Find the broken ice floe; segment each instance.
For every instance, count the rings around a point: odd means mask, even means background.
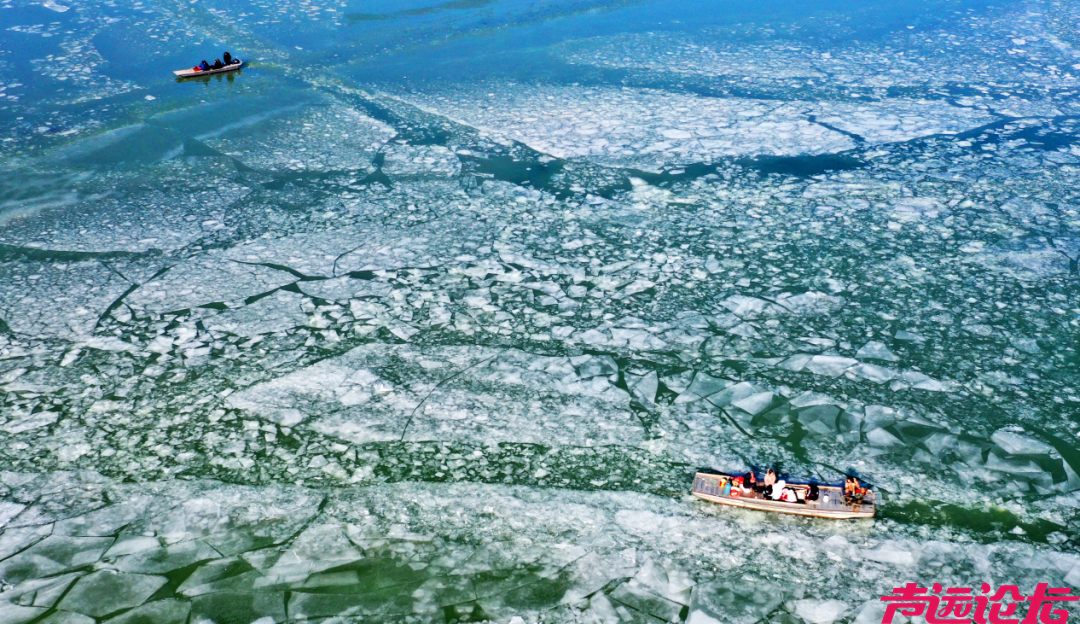
[[[442,146],[413,146],[391,143],[383,149],[384,161],[381,169],[385,174],[395,179],[423,176],[434,177],[456,177],[460,172],[461,164],[457,156],[447,148]]]
[[[587,444],[625,443],[642,438],[641,426],[625,412],[629,396],[613,384],[618,380],[618,366],[608,358],[585,356],[570,358],[535,357],[518,351],[463,347],[431,350],[383,345],[370,345],[229,396],[228,404],[290,427],[300,425],[356,443],[401,439],[436,439],[493,442],[506,440]],[[513,439],[499,432],[513,432]]]
[[[534,620],[573,622],[595,618],[649,617],[700,624],[728,621],[746,624],[780,616],[820,624],[835,621],[853,611],[850,595],[888,593],[898,571],[936,570],[942,583],[970,585],[975,575],[1008,572],[1021,584],[1047,578],[1056,583],[1077,569],[1077,558],[1042,544],[982,544],[944,534],[929,542],[910,527],[886,520],[887,538],[880,531],[836,533],[837,525],[804,523],[797,538],[768,518],[748,538],[741,513],[721,513],[705,502],[673,509],[667,498],[644,494],[574,492],[473,484],[398,484],[325,492],[290,486],[251,488],[209,482],[126,484],[60,472],[52,485],[64,519],[44,518],[0,533],[1,568],[7,583],[0,591],[4,614],[34,618],[56,608],[70,621],[91,621],[125,607],[124,621],[184,622],[190,616],[208,620],[283,621],[286,609],[295,618],[324,618],[344,614],[376,621],[389,617],[479,613],[498,621]],[[38,477],[5,472],[3,481],[32,508],[43,505],[31,490]],[[814,589],[822,574],[828,574],[830,587]],[[779,585],[768,579],[779,572],[787,581]],[[744,590],[748,582],[758,589],[748,599]],[[391,585],[370,584],[373,574]],[[510,592],[499,583],[509,578],[514,584]],[[867,607],[855,606],[859,623]]]

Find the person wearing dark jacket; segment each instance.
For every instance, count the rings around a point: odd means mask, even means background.
[[[223,55],[223,61],[225,65],[230,65],[233,61],[232,57],[230,53],[226,51]]]
[[[213,64],[213,69],[221,69],[225,66],[224,65],[221,60],[222,59],[216,59],[214,66]]]

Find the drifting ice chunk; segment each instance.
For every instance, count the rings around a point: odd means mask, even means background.
[[[877,599],[866,602],[860,606],[853,621],[853,624],[879,624],[883,621],[886,608],[886,604]]]
[[[28,431],[51,425],[58,421],[59,415],[57,412],[44,411],[27,415],[21,418],[16,418],[7,423],[2,426],[3,430],[10,434],[19,434]]]
[[[205,320],[204,323],[209,330],[215,332],[225,332],[245,337],[285,330],[304,325],[307,318],[300,306],[303,299],[301,295],[291,292],[280,290],[240,309],[230,310]]]
[[[791,399],[789,404],[794,408],[799,408],[808,407],[816,405],[831,405],[837,403],[834,399],[824,394],[816,392],[809,391],[801,394]]]
[[[657,595],[643,587],[635,579],[620,585],[610,594],[610,598],[633,608],[637,611],[649,614],[667,622],[674,622],[679,620],[678,615],[683,605]]]
[[[722,379],[714,378],[704,373],[698,373],[694,378],[693,382],[687,390],[676,399],[675,403],[686,403],[710,396],[730,386],[732,382]]]
[[[750,396],[733,403],[732,405],[752,415],[756,415],[764,411],[772,406],[776,395],[771,392],[765,391]]]
[[[719,304],[723,306],[739,317],[756,316],[775,306],[767,301],[757,298],[740,295],[732,295]]]
[[[807,354],[797,354],[778,364],[778,367],[787,370],[794,372],[798,372],[804,369],[808,363],[812,360],[814,356]]]
[[[849,604],[836,600],[811,600],[807,599],[795,601],[796,614],[809,624],[828,624],[842,617],[849,609]]]
[[[859,363],[857,360],[850,358],[837,356],[819,355],[815,355],[807,364],[805,368],[809,371],[816,374],[832,377],[837,377],[849,368]]]
[[[870,341],[860,348],[856,354],[856,358],[861,359],[875,359],[893,362],[898,361],[901,359],[889,350],[887,346],[880,342],[876,341]]]
[[[877,383],[882,383],[892,380],[897,376],[897,372],[891,369],[867,363],[860,363],[848,370],[849,374]]]
[[[862,553],[865,558],[883,563],[908,566],[914,564],[918,557],[910,551],[892,542],[886,542],[878,548],[874,550],[866,550]]]
[[[1038,477],[1046,472],[1033,461],[1021,459],[1014,459],[1002,458],[996,452],[991,452],[988,456],[985,466],[988,469],[1015,475],[1031,478]]]
[[[951,448],[956,445],[957,436],[939,432],[934,433],[920,443],[933,455],[938,457],[945,450]]]
[[[746,581],[738,578],[695,586],[692,592],[688,624],[752,624],[761,620],[775,609],[784,599],[783,590],[777,585],[767,582],[753,582],[754,591],[746,592],[739,590],[747,585]]]
[[[0,624],[26,624],[45,614],[49,610],[46,608],[39,607],[21,606],[4,602],[0,602]]]
[[[393,178],[399,178],[423,176],[428,177],[455,177],[460,173],[461,165],[460,160],[452,151],[445,147],[436,145],[426,146],[415,146],[392,143],[384,148],[385,159],[382,169],[385,174]]]
[[[647,374],[639,377],[635,377],[628,374],[627,379],[628,387],[631,391],[632,395],[645,405],[649,406],[653,405],[659,386],[658,376],[655,371],[651,371]]]
[[[290,583],[302,581],[312,574],[363,558],[363,553],[346,537],[343,525],[326,524],[310,527],[297,537],[291,548],[282,555],[271,569],[265,572],[266,576],[256,581],[255,587],[270,586],[281,583]]]
[[[1028,436],[1005,429],[1001,429],[992,434],[991,439],[995,444],[1007,453],[1017,455],[1032,455],[1049,454],[1054,449],[1050,445]]]
[[[950,391],[951,387],[945,383],[934,379],[924,374],[914,371],[905,371],[902,376],[902,379],[916,389],[938,392],[945,392]]]
[[[737,384],[731,385],[723,390],[708,397],[709,402],[719,407],[724,407],[735,402],[740,401],[758,393],[760,390],[748,382],[742,382]]]
[[[166,582],[165,577],[123,573],[101,570],[90,574],[80,579],[68,594],[62,600],[58,608],[95,617],[99,617],[121,609],[133,607],[141,604]]]
[[[108,620],[112,624],[142,624],[149,622],[156,624],[185,624],[188,620],[188,615],[192,605],[187,602],[174,599],[167,599],[151,602],[127,612],[118,617]]]
[[[872,446],[884,448],[903,444],[901,440],[884,429],[879,428],[871,430],[866,434],[867,440]]]

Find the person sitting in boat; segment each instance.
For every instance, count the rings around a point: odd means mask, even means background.
[[[777,482],[777,477],[776,472],[772,469],[768,469],[764,477],[762,491],[763,495],[767,498],[772,498],[774,487]]]
[[[213,64],[213,69],[221,69],[225,66],[221,60],[222,59],[216,59],[214,66]]]
[[[820,493],[819,488],[817,483],[811,483],[805,498],[808,501],[815,501],[819,499]]]
[[[757,492],[759,491],[759,484],[753,470],[752,470],[745,474],[742,480],[744,487],[744,493]]]
[[[860,483],[856,477],[848,476],[845,481],[844,494],[843,493],[845,504],[849,505],[862,503],[867,491]]]
[[[231,55],[228,51],[224,52],[224,53],[222,58],[225,65],[229,65],[233,63],[233,60]]]
[[[782,500],[782,494],[786,486],[786,480],[776,480],[773,485],[769,487],[766,497],[775,500]]]
[[[202,60],[198,68],[202,71],[208,71],[210,68],[210,66],[206,60]]]

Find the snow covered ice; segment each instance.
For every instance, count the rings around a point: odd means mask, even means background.
[[[875,624],[883,614],[878,597],[909,581],[978,588],[983,583],[1075,585],[1080,577],[1080,355],[1080,146],[1077,11],[1066,3],[880,3],[792,8],[734,3],[723,12],[691,2],[626,4],[579,0],[396,4],[150,0],[137,3],[0,1],[0,492],[0,622],[232,623],[337,622],[685,622],[691,624]],[[875,519],[841,524],[718,507],[686,495],[696,469],[744,470],[775,465],[788,475],[834,482],[853,471],[883,499]],[[249,63],[237,74],[176,83],[169,72],[227,48]]]

